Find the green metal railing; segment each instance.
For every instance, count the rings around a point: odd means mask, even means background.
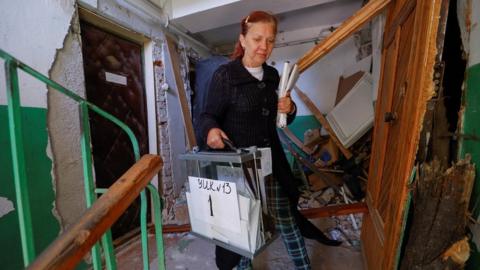
[[[0,48],[0,58],[5,60],[6,87],[7,93],[9,133],[11,142],[12,161],[21,240],[24,266],[28,266],[36,257],[32,227],[25,162],[22,134],[20,93],[18,75],[18,68],[59,92],[78,102],[80,109],[82,134],[81,135],[81,144],[86,201],[87,207],[91,207],[94,202],[98,193],[104,193],[106,189],[96,189],[94,184],[92,164],[92,157],[90,137],[89,110],[93,111],[117,125],[130,137],[136,162],[140,159],[140,154],[137,140],[131,129],[117,118],[84,99],[18,60]],[[156,245],[158,256],[158,269],[165,269],[165,265],[163,245],[161,215],[161,206],[160,199],[157,189],[150,183],[147,188],[152,196],[154,215]],[[149,269],[148,239],[147,228],[147,199],[146,192],[144,189],[141,193],[141,222],[140,220],[143,260],[143,269]],[[101,241],[105,262],[107,269],[116,269],[116,262],[110,229],[102,237]],[[92,262],[95,270],[102,269],[102,261],[100,245],[97,243],[92,249]]]

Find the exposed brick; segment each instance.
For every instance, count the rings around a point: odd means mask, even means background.
[[[189,223],[188,208],[187,204],[185,203],[183,204],[176,204],[174,207],[174,209],[176,224],[182,225],[180,224],[185,224]]]

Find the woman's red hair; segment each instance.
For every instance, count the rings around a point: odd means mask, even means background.
[[[246,35],[250,27],[249,23],[255,23],[259,22],[272,23],[274,32],[275,34],[277,31],[277,18],[273,15],[267,12],[263,11],[253,11],[247,16],[241,20],[241,34]],[[239,39],[236,44],[233,52],[230,59],[241,59],[244,55],[244,50],[241,45]]]

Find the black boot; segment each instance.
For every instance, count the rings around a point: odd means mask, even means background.
[[[328,246],[338,246],[342,244],[342,241],[333,240],[328,238],[324,233],[313,224],[305,217],[301,214],[299,210],[295,207],[296,208],[292,209],[297,225],[298,226],[301,233],[305,238],[317,240],[318,242]]]
[[[223,248],[219,246],[216,246],[215,251],[215,256],[216,264],[219,270],[231,270],[236,266],[238,265],[242,256],[229,250]]]

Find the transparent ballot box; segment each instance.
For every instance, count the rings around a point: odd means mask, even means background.
[[[213,242],[218,245],[244,256],[252,258],[272,241],[276,237],[274,220],[267,210],[265,186],[265,182],[269,180],[272,172],[270,148],[257,149],[253,147],[248,149],[235,152],[193,152],[180,155],[180,159],[186,163],[188,179],[186,184],[187,190],[186,194],[190,221],[193,234]]]

